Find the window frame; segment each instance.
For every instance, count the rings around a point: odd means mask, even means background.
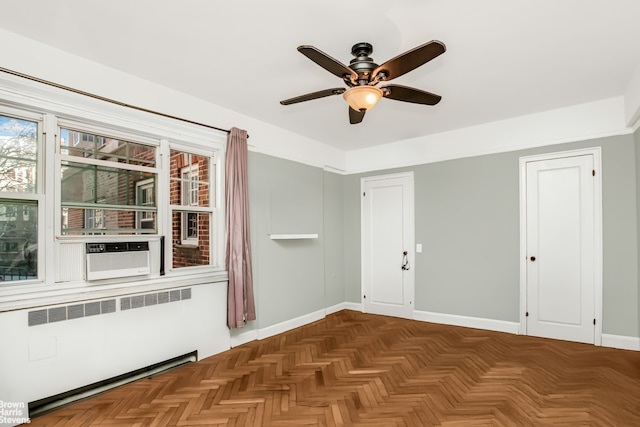
[[[208,194],[209,206],[172,205],[168,199],[165,204],[167,218],[173,218],[174,213],[185,213],[192,212],[209,214],[210,219],[209,228],[209,238],[210,263],[205,265],[174,267],[174,252],[175,246],[170,238],[165,239],[165,251],[168,255],[167,262],[167,271],[171,274],[187,274],[203,270],[224,272],[224,243],[226,239],[225,227],[222,212],[224,212],[224,201],[221,196],[224,192],[224,166],[222,160],[226,153],[224,145],[214,145],[207,150],[183,140],[171,140],[162,154],[169,160],[171,156],[171,151],[178,151],[183,153],[206,157],[209,159],[208,166],[209,173]],[[168,197],[170,184],[170,172],[167,168],[166,180],[165,184]],[[168,229],[166,236],[172,236],[172,230]],[[194,244],[187,244],[186,247],[194,247]],[[171,220],[167,220],[167,224],[171,225]]]
[[[47,252],[45,245],[46,239],[46,230],[45,213],[47,208],[44,176],[46,168],[44,167],[45,157],[44,152],[47,122],[47,116],[43,113],[37,113],[0,104],[0,115],[8,117],[37,123],[36,142],[36,170],[35,189],[34,193],[20,192],[0,191],[0,200],[6,200],[20,202],[30,202],[36,204],[37,220],[36,219],[37,235],[37,271],[36,278],[32,279],[9,281],[3,281],[1,286],[10,288],[26,286],[44,282],[45,278],[46,260],[45,255]],[[16,211],[16,215],[21,214]]]

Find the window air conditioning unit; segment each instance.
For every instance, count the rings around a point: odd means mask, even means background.
[[[135,276],[146,275],[150,274],[150,263],[149,242],[116,242],[112,243],[86,243],[86,281]]]

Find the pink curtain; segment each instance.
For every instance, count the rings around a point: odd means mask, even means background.
[[[228,325],[230,329],[243,327],[247,321],[256,320],[255,306],[253,288],[251,250],[248,196],[248,161],[247,132],[233,127],[229,134],[227,144],[225,180],[226,178],[226,220],[227,232],[226,267],[229,275],[228,290]]]

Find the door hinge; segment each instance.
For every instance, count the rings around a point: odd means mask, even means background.
[[[592,176],[595,176],[596,175],[596,171],[594,170],[592,170]]]
[[[596,325],[596,320],[594,317],[593,321],[593,325]]]

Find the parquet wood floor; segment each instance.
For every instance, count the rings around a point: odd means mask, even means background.
[[[556,425],[579,426],[640,426],[640,353],[581,344],[420,322],[343,310],[312,324],[261,341],[253,342],[157,376],[132,383],[33,419],[31,426],[370,426],[533,426]]]

